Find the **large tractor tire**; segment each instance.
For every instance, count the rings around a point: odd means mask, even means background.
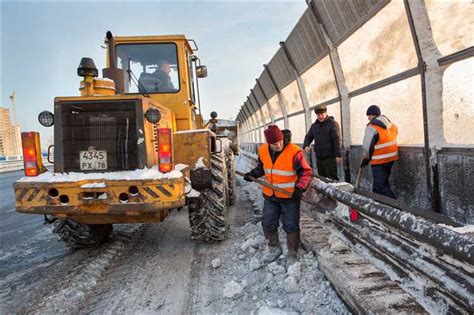
[[[113,229],[112,224],[99,224],[93,225],[83,224],[71,219],[60,219],[55,222],[55,226],[53,232],[58,234],[59,239],[64,242],[68,246],[72,248],[84,248],[97,246],[106,241],[110,235]]]
[[[228,183],[226,162],[225,157],[225,152],[217,153],[211,155],[212,188],[205,189],[201,194],[203,204],[200,206],[189,208],[189,218],[191,230],[191,239],[209,242],[216,242],[225,240],[228,236],[230,226],[228,208]]]
[[[226,156],[227,175],[228,179],[228,206],[231,206],[235,204],[237,192],[236,189],[236,177],[235,172],[234,153],[233,151],[230,147],[227,149]]]

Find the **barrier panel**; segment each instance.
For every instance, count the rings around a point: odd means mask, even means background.
[[[365,113],[368,106],[376,104],[399,129],[400,160],[395,163],[391,178],[392,187],[398,197],[409,205],[431,211],[442,212],[463,223],[474,224],[473,169],[474,133],[471,126],[474,119],[474,91],[472,87],[474,56],[474,6],[471,1],[397,0],[349,1],[345,0],[323,1],[325,0],[307,1],[308,7],[285,41],[276,46],[276,53],[264,68],[238,114],[243,148],[249,152],[256,153],[257,146],[264,141],[263,130],[271,121],[281,128],[289,128],[293,134],[293,142],[301,145],[311,122],[316,119],[313,109],[318,105],[328,105],[328,115],[334,116],[341,126],[344,163],[339,166],[339,178],[354,183],[361,159],[361,146],[367,119]],[[363,172],[361,187],[370,191],[372,180],[368,167]],[[310,157],[314,167],[316,160],[313,153]]]

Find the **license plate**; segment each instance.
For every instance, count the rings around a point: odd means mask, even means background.
[[[80,169],[83,170],[106,170],[107,168],[107,151],[105,150],[92,150],[88,151],[80,151]]]

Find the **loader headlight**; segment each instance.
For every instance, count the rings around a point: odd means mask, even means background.
[[[42,125],[46,127],[51,127],[54,123],[54,114],[48,111],[42,111],[38,116],[38,120],[40,123]]]
[[[150,108],[146,111],[145,116],[145,118],[151,123],[155,123],[159,122],[161,118],[161,114],[159,110],[155,108]]]

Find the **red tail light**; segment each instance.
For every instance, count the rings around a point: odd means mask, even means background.
[[[171,128],[158,128],[157,133],[158,131],[158,155],[159,171],[164,173],[171,171],[173,167],[172,160],[172,145]]]
[[[21,134],[23,154],[24,168],[25,175],[28,176],[33,177],[38,175],[44,171],[44,168],[42,163],[42,159],[40,145],[39,133],[35,132],[23,132]]]

